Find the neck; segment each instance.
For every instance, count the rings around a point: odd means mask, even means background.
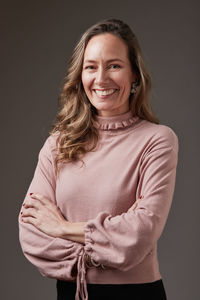
[[[120,110],[119,109],[109,110],[110,111],[106,110],[98,110],[97,112],[98,116],[105,117],[111,117],[118,116],[122,114],[126,113],[131,109],[128,107],[125,108]]]

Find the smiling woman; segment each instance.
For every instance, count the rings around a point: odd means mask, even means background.
[[[137,81],[137,76],[132,69],[130,61],[128,57],[128,48],[122,40],[113,34],[108,33],[95,36],[90,40],[85,50],[82,75],[82,82],[87,96],[92,105],[96,108],[98,115],[105,116],[109,116],[118,115],[127,112],[129,109],[129,100],[132,83]]]
[[[144,63],[138,41],[129,26],[120,20],[110,19],[97,23],[86,31],[75,48],[69,65],[60,98],[60,108],[54,126],[40,151],[34,176],[26,194],[19,216],[19,232],[22,249],[28,260],[36,266],[42,275],[57,279],[57,300],[72,299],[109,300],[130,299],[131,295],[136,299],[166,300],[166,295],[159,267],[157,255],[157,243],[165,226],[174,192],[178,154],[178,138],[172,129],[160,124],[150,109],[149,98],[151,80]]]

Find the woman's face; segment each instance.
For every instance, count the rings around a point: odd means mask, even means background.
[[[131,83],[136,80],[136,75],[132,70],[128,55],[128,49],[125,43],[121,39],[114,35],[109,33],[96,35],[89,41],[85,50],[82,73],[82,81],[85,92],[92,105],[96,108],[99,115],[104,116],[112,116],[124,113],[129,110],[129,100],[131,87]]]

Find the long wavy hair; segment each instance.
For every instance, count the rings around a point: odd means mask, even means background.
[[[87,152],[95,150],[98,142],[98,131],[95,125],[95,118],[96,110],[87,97],[83,87],[81,79],[84,55],[85,50],[88,43],[91,38],[99,34],[110,33],[117,36],[124,41],[128,48],[128,54],[132,69],[136,73],[138,82],[137,91],[134,95],[130,95],[130,109],[133,113],[141,118],[157,124],[160,123],[151,110],[149,101],[151,89],[151,78],[146,68],[140,47],[137,38],[128,25],[122,21],[117,19],[106,19],[90,27],[82,36],[75,48],[69,62],[67,71],[59,99],[59,109],[53,127],[50,132],[50,135],[57,134],[57,139],[56,143],[57,153],[55,160],[55,164],[56,174],[58,174],[58,165],[65,162],[73,162],[81,159]]]

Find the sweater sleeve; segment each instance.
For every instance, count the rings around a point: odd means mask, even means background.
[[[159,130],[152,139],[144,151],[140,161],[139,178],[136,194],[137,200],[129,210],[117,216],[113,216],[105,212],[100,212],[95,219],[89,220],[85,226],[85,251],[94,261],[108,267],[115,268],[124,271],[128,270],[138,264],[151,252],[158,240],[164,228],[169,212],[174,191],[176,173],[176,169],[178,158],[178,139],[175,133],[168,127],[163,125],[159,125]]]
[[[76,274],[75,273],[78,257],[81,254],[83,246],[81,244],[69,241],[64,239],[51,237],[45,234],[36,228],[31,224],[21,222],[19,214],[19,238],[23,253],[30,262],[37,267],[41,274],[46,277],[50,277],[58,279],[69,280],[76,278]],[[56,203],[55,192],[56,186],[55,173],[52,152],[51,150],[52,146],[52,137],[50,136],[46,141],[39,153],[38,161],[32,181],[25,196],[24,203],[28,198],[30,192],[40,193]]]

